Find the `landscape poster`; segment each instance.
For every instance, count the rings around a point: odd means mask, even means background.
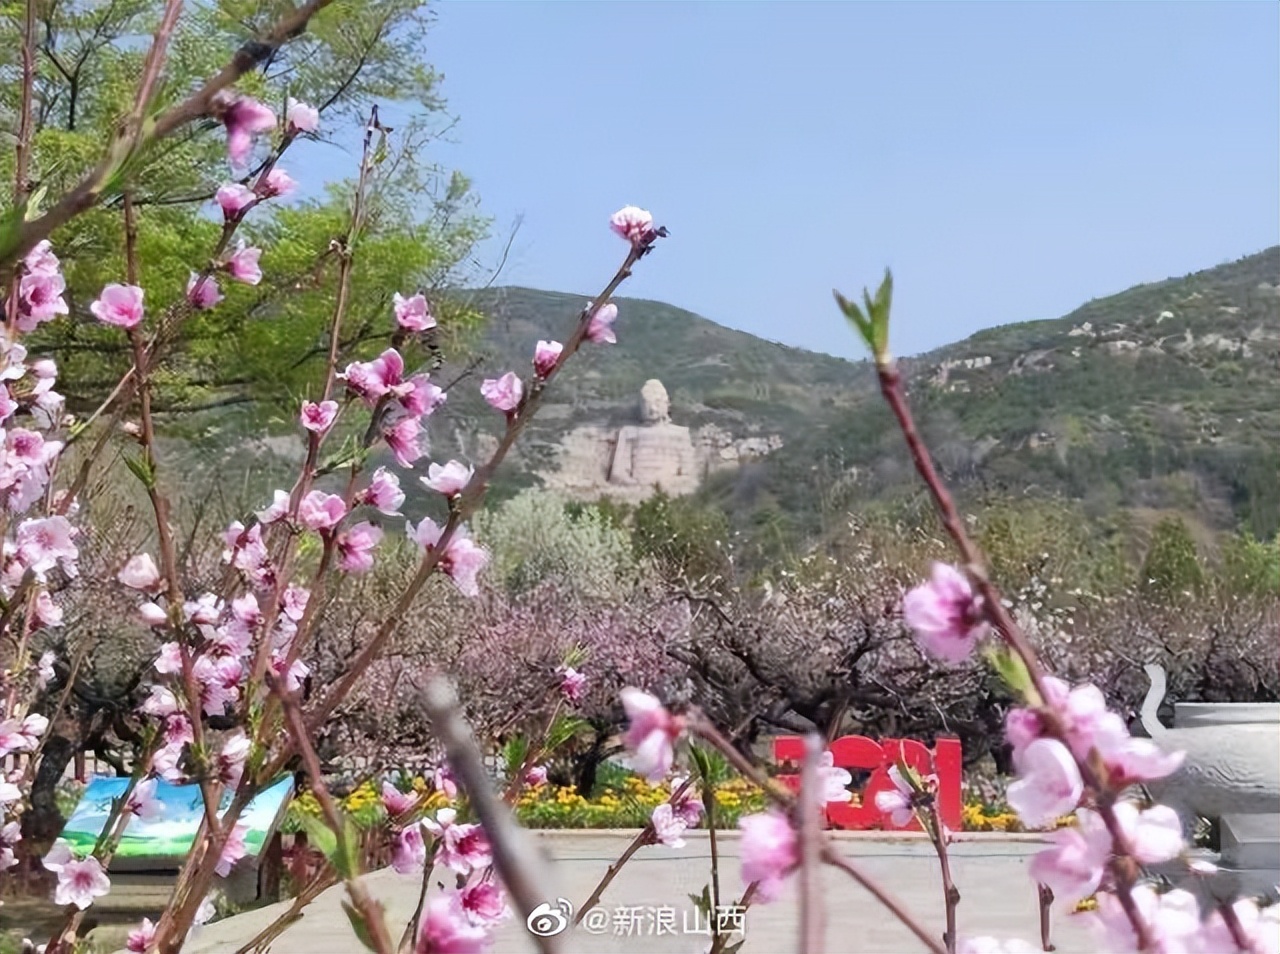
[[[123,859],[149,858],[178,860],[191,851],[203,812],[202,796],[198,784],[174,785],[157,779],[155,796],[164,808],[162,814],[152,819],[132,818],[126,829],[114,856]],[[95,776],[89,782],[60,836],[77,854],[84,855],[92,850],[110,813],[113,800],[122,796],[130,780],[126,777]],[[257,856],[282,817],[293,789],[293,777],[285,775],[252,800],[241,815],[241,822],[249,827],[244,840],[250,856]],[[224,792],[219,816],[230,802],[231,792]]]

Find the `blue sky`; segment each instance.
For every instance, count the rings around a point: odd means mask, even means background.
[[[663,300],[770,339],[844,355],[861,356],[829,294],[833,286],[851,294],[893,268],[896,283],[895,352],[909,354],[1006,322],[1059,316],[1091,298],[1237,258],[1280,241],[1280,3],[1146,3],[488,2],[443,0],[425,58],[445,74],[443,92],[459,123],[438,150],[439,161],[470,174],[496,230],[481,259],[495,263],[514,219],[523,219],[501,282],[592,294],[613,271],[623,248],[605,229],[609,213],[629,202],[649,208],[673,235],[637,272],[623,294]]]

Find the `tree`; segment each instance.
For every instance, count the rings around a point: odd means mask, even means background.
[[[372,0],[332,6],[313,17],[304,34],[271,54],[261,70],[242,77],[239,86],[283,114],[291,98],[315,105],[321,114],[319,136],[347,142],[375,104],[396,101],[414,104],[414,118],[397,131],[395,151],[382,158],[378,188],[368,197],[363,235],[364,265],[352,276],[349,317],[340,342],[345,355],[360,357],[386,347],[386,318],[392,291],[428,291],[443,327],[456,330],[474,316],[437,293],[464,277],[460,269],[483,230],[466,177],[434,167],[422,157],[443,123],[438,77],[420,57],[432,15],[416,0]],[[164,376],[156,380],[158,411],[171,411],[253,405],[262,424],[279,418],[282,403],[291,409],[326,357],[325,327],[336,290],[337,256],[331,243],[349,217],[350,183],[330,182],[327,193],[270,202],[241,227],[249,246],[262,246],[262,281],[253,287],[218,278],[226,299],[216,308],[183,319]],[[36,194],[61,195],[90,171],[130,104],[146,48],[134,40],[154,28],[164,4],[152,0],[117,0],[111,3],[38,4],[35,130],[29,176]],[[192,265],[208,261],[222,227],[214,192],[229,180],[250,183],[268,157],[254,153],[247,168],[229,175],[224,133],[216,122],[207,120],[142,152],[127,177],[136,215],[140,281],[151,314],[182,300]],[[87,307],[106,283],[119,280],[123,270],[122,189],[117,186],[102,202],[60,229],[53,237],[64,262],[72,320],[46,324],[28,339],[31,350],[56,351],[69,409],[82,414],[96,407],[130,364],[127,344],[89,317]],[[221,66],[227,50],[260,32],[276,12],[271,4],[224,0],[194,8],[180,19],[153,111],[169,107]],[[18,115],[19,43],[0,44],[0,115]],[[8,150],[0,159],[0,176],[12,181],[14,157]]]
[[[1203,586],[1204,578],[1199,562],[1195,543],[1185,522],[1179,517],[1166,517],[1156,525],[1141,571],[1141,579],[1147,587],[1170,595],[1197,590]]]

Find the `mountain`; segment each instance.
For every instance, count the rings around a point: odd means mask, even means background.
[[[902,362],[913,407],[947,477],[965,492],[1006,494],[1051,493],[1077,498],[1100,512],[1119,507],[1181,510],[1218,530],[1243,525],[1259,534],[1275,534],[1280,517],[1280,246],[1233,262],[1092,301],[1061,318],[1000,326]],[[618,345],[588,348],[569,365],[523,442],[504,489],[539,482],[554,472],[568,435],[581,428],[613,429],[636,421],[636,398],[645,380],[658,377],[670,392],[672,420],[695,429],[711,426],[740,438],[780,436],[783,448],[710,476],[699,493],[743,517],[772,513],[800,535],[819,531],[827,514],[898,493],[910,477],[908,459],[878,395],[871,366],[769,342],[659,302],[619,298]],[[470,304],[491,317],[478,344],[485,367],[525,370],[538,338],[564,338],[585,298],[524,288],[498,288],[470,294]],[[477,459],[499,432],[496,417],[465,384],[452,396],[446,420],[433,420],[434,457],[457,452]]]

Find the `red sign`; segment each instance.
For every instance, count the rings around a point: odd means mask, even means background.
[[[920,831],[920,824],[913,818],[907,826],[897,827],[875,807],[876,792],[894,790],[888,770],[900,759],[921,775],[936,774],[938,778],[938,804],[944,825],[954,832],[963,828],[961,783],[962,771],[962,751],[958,738],[938,738],[933,753],[917,740],[875,740],[861,736],[846,736],[834,740],[830,746],[835,765],[854,773],[870,771],[871,775],[860,794],[860,804],[831,802],[826,805],[827,820],[831,827],[862,830],[873,829]],[[798,763],[804,759],[804,739],[799,736],[781,736],[774,740],[774,756],[777,761]],[[799,789],[799,775],[780,775],[776,779],[793,790]]]

